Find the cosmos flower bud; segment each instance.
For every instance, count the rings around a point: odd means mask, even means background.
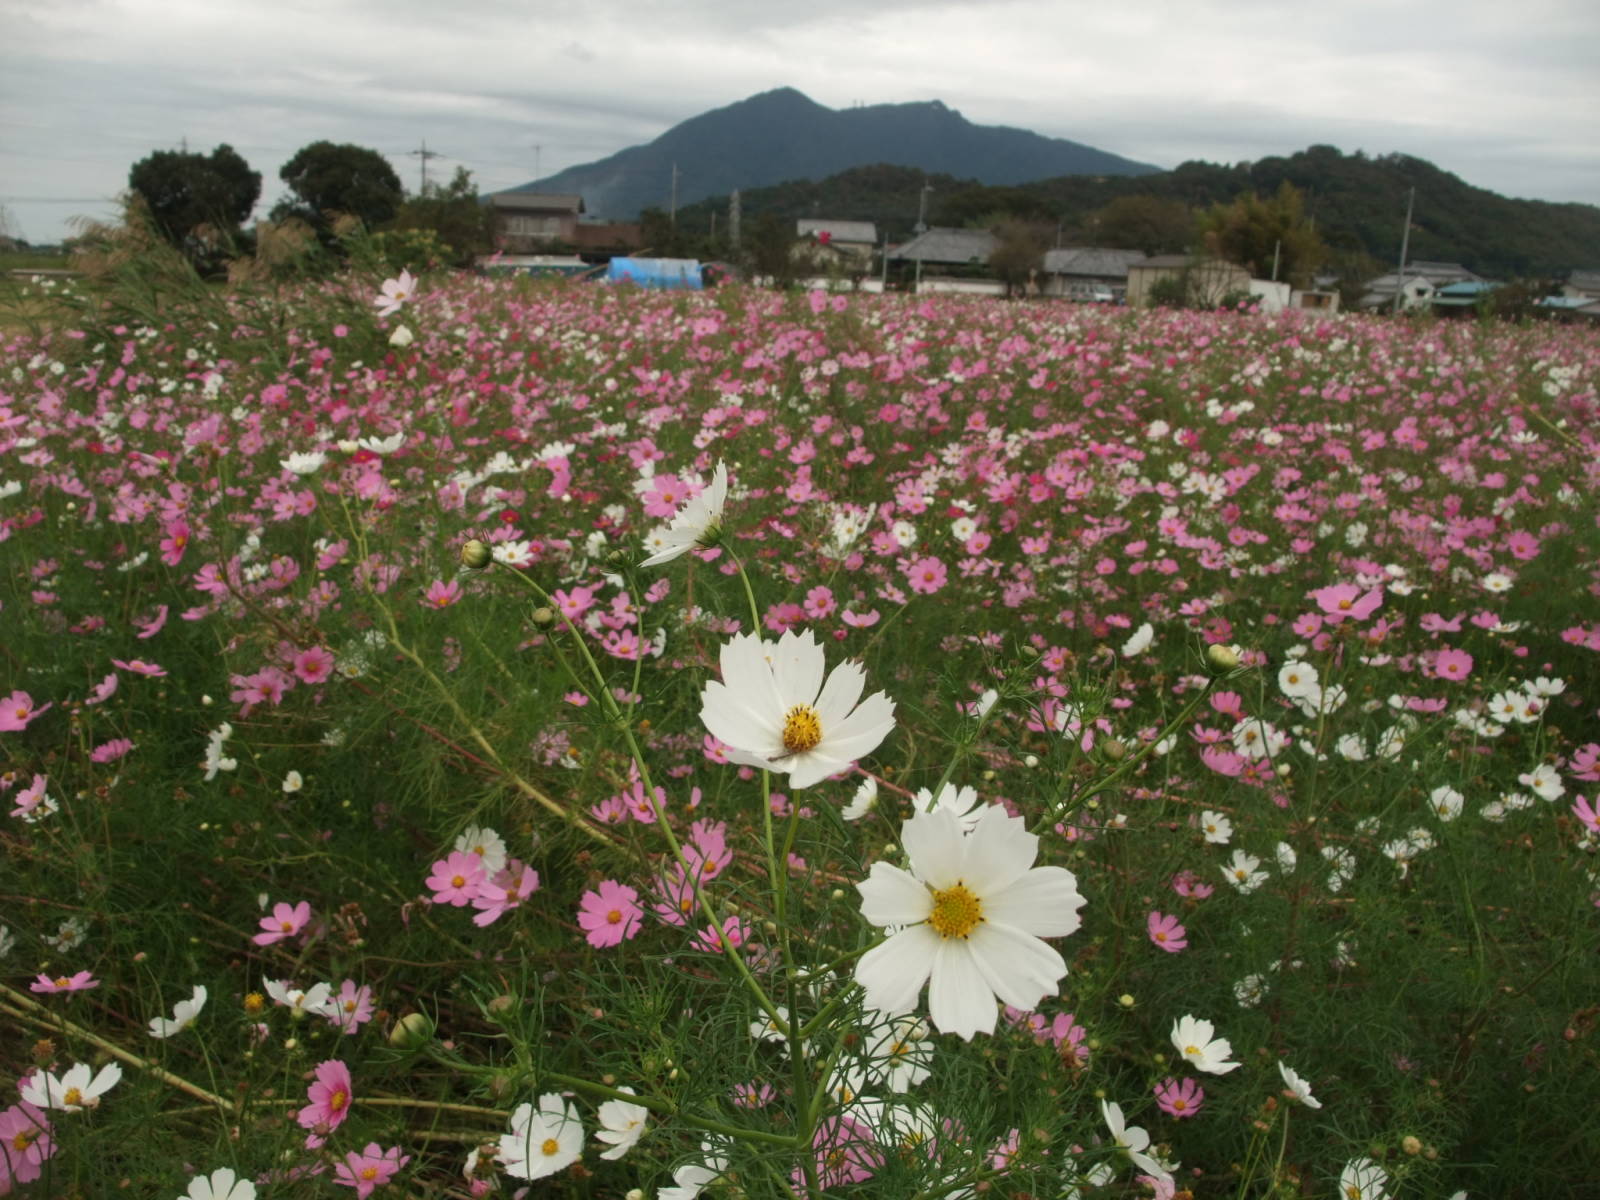
[[[407,1014],[398,1021],[389,1034],[388,1041],[392,1046],[407,1049],[420,1047],[432,1037],[434,1030],[433,1023],[424,1013],[412,1012]]]
[[[532,611],[531,618],[537,626],[546,627],[554,623],[556,616],[553,610],[548,607],[541,606]]]
[[[1224,673],[1237,669],[1241,661],[1239,647],[1220,644],[1213,644],[1207,647],[1206,656],[1207,667],[1217,673]]]
[[[460,563],[468,569],[479,570],[486,568],[492,560],[492,553],[489,547],[479,539],[472,539],[463,544],[460,551]]]

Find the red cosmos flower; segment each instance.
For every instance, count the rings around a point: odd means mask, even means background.
[[[517,510],[509,508],[501,511],[498,518],[500,522],[508,526],[512,526],[521,522],[521,515]]]

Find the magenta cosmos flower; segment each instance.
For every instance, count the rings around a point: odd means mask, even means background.
[[[313,1149],[321,1146],[329,1133],[343,1123],[347,1117],[352,1099],[352,1080],[347,1066],[340,1060],[326,1060],[315,1068],[313,1081],[308,1088],[308,1103],[297,1114],[297,1124],[310,1131],[306,1139],[306,1147]]]
[[[1159,1109],[1171,1116],[1182,1119],[1196,1116],[1204,1102],[1205,1092],[1194,1079],[1179,1080],[1169,1077],[1153,1089]]]
[[[356,1188],[358,1200],[363,1200],[379,1187],[387,1184],[409,1160],[410,1156],[402,1154],[399,1146],[383,1149],[376,1143],[370,1143],[360,1152],[351,1151],[335,1166],[335,1182],[343,1186]]]
[[[613,947],[637,935],[641,928],[642,908],[637,902],[637,892],[633,888],[607,879],[595,890],[585,892],[581,899],[577,922],[586,934],[586,939],[591,946],[598,948]]]
[[[311,919],[312,909],[308,902],[302,901],[294,905],[284,902],[277,903],[270,916],[261,918],[259,922],[262,932],[252,938],[253,943],[260,946],[268,946],[299,934]]]
[[[1170,953],[1180,952],[1187,947],[1186,929],[1178,920],[1176,916],[1162,914],[1158,911],[1151,911],[1147,917],[1147,931],[1151,940],[1157,947]]]

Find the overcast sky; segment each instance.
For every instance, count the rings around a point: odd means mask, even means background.
[[[564,0],[271,0],[0,0],[0,216],[35,243],[63,237],[73,214],[110,216],[131,164],[155,149],[232,144],[264,178],[261,214],[283,191],[276,172],[299,147],[319,139],[365,144],[386,154],[410,189],[419,183],[419,149],[426,140],[435,179],[465,165],[484,191],[508,188],[652,139],[685,118],[787,84],[827,106],[940,99],[976,123],[1014,125],[1167,167],[1195,158],[1223,163],[1293,152],[1315,143],[1424,157],[1473,184],[1514,196],[1600,203],[1600,0],[1020,0],[805,0]]]

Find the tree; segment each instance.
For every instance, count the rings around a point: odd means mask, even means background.
[[[1286,279],[1300,287],[1308,286],[1312,276],[1329,258],[1329,250],[1305,216],[1302,192],[1285,180],[1271,199],[1263,200],[1254,192],[1243,193],[1228,204],[1214,205],[1200,220],[1199,227],[1209,253],[1249,269],[1254,277]],[[1277,273],[1272,275],[1276,259]]]
[[[1189,249],[1194,237],[1194,218],[1187,205],[1176,199],[1141,194],[1118,197],[1098,211],[1091,222],[1095,244],[1109,247],[1140,250],[1149,255],[1183,253]]]
[[[405,196],[399,179],[387,160],[377,151],[354,145],[317,141],[299,150],[280,171],[280,177],[294,195],[283,199],[273,209],[274,221],[296,215],[306,220],[326,238],[334,215],[343,214],[359,219],[370,230],[396,217]]]
[[[492,248],[491,209],[480,202],[478,190],[466,168],[459,166],[449,184],[427,186],[422,194],[406,199],[392,222],[395,231],[431,231],[443,248],[447,261],[459,266],[467,266],[479,255],[486,253]]]
[[[1054,232],[1053,226],[1016,219],[1005,219],[996,224],[993,231],[998,243],[987,259],[989,270],[1007,285],[1008,294],[1012,294],[1026,287],[1042,268],[1044,258]]]
[[[132,166],[129,178],[130,190],[141,199],[159,235],[199,265],[209,265],[237,235],[261,194],[261,175],[227,144],[218,145],[209,156],[194,152],[157,151]]]

